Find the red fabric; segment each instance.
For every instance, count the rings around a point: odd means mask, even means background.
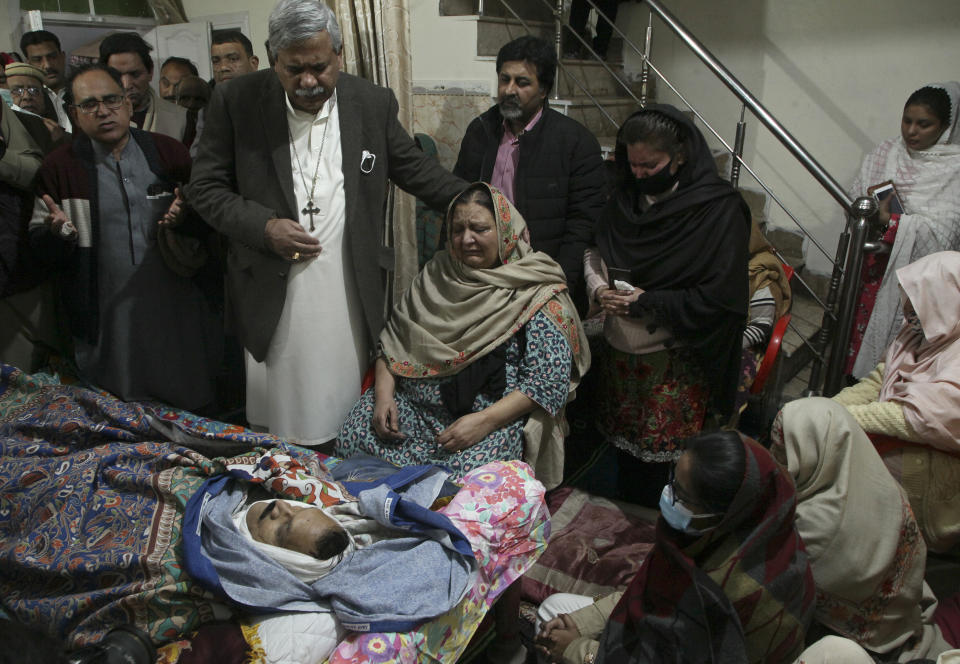
[[[890,253],[880,254],[872,253],[865,255],[861,271],[861,293],[856,303],[845,371],[846,374],[851,374],[872,312],[881,283],[889,261]],[[891,218],[888,228],[880,240],[893,246],[898,228],[900,215],[895,213]]]
[[[870,439],[878,453],[882,457],[896,450],[914,447],[914,448],[929,449],[930,446],[920,443],[916,443],[907,441],[887,435],[874,433],[867,433],[868,438]],[[936,451],[942,453],[960,457],[960,453],[951,453],[937,448]]]
[[[654,523],[631,511],[631,506],[621,506],[608,500],[591,496],[568,521],[568,526],[552,531],[547,549],[534,566],[522,579],[522,599],[538,604],[550,595],[559,592],[569,592],[589,595],[588,586],[607,586],[614,589],[624,589],[635,575],[654,542]],[[550,492],[546,501],[552,515],[556,515],[575,490],[569,487]]]
[[[239,624],[233,623],[208,623],[201,627],[191,640],[191,647],[181,654],[177,664],[207,664],[214,661],[220,664],[241,664],[247,660],[248,647]]]
[[[745,438],[746,465],[743,482],[719,526],[697,539],[669,528],[661,518],[658,522],[656,544],[611,615],[600,641],[604,661],[612,664],[669,660],[682,647],[685,661],[743,662],[756,660],[757,651],[762,651],[763,661],[789,661],[801,651],[805,629],[812,618],[815,596],[814,582],[806,553],[795,526],[796,495],[792,480],[763,447]],[[753,624],[750,620],[762,601],[765,616],[778,615],[786,623],[776,634],[768,632],[766,624]],[[736,596],[742,573],[764,586],[755,593]],[[803,629],[789,629],[785,617],[792,615]],[[762,643],[751,640],[752,630],[761,630]],[[739,544],[734,551],[727,551],[732,539]]]
[[[960,648],[960,593],[957,593],[944,600],[941,600],[934,614],[934,620],[941,630],[945,640],[954,648]]]

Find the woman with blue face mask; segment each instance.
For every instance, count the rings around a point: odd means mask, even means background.
[[[673,106],[652,103],[626,120],[618,133],[616,151],[617,183],[596,227],[595,245],[586,251],[584,261],[587,291],[596,309],[603,312],[603,339],[598,354],[597,427],[607,442],[618,448],[619,498],[655,508],[669,465],[681,455],[676,442],[727,421],[733,412],[740,366],[743,328],[747,313],[750,212],[739,193],[719,175],[704,137],[688,117]]]
[[[536,639],[541,652],[557,663],[576,664],[583,662],[623,663],[658,662],[791,662],[800,655],[814,608],[814,582],[806,554],[795,526],[795,492],[792,480],[762,446],[732,430],[699,435],[688,440],[661,495],[661,519],[657,521],[656,543],[626,590],[597,600],[566,595],[547,598],[538,614],[545,625]]]

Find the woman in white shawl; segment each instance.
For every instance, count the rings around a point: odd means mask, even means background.
[[[901,126],[901,135],[881,144],[866,157],[850,191],[853,197],[865,195],[870,186],[892,180],[905,209],[902,214],[893,214],[887,204],[882,204],[879,219],[888,225],[883,241],[892,244],[889,255],[869,255],[865,258],[863,291],[856,312],[848,359],[847,371],[860,379],[874,369],[900,328],[899,292],[895,271],[929,253],[947,250],[960,250],[960,131],[957,127],[960,102],[960,82],[932,83],[914,92],[905,103]]]

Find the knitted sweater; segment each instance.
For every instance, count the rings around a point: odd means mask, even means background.
[[[902,406],[898,403],[890,401],[878,401],[883,380],[884,366],[882,362],[875,370],[856,384],[845,389],[833,397],[833,400],[846,407],[851,413],[865,432],[890,436],[906,441],[923,443],[922,438],[916,433],[905,419]]]

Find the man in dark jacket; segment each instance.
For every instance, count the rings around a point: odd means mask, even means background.
[[[57,271],[63,314],[72,339],[77,366],[83,379],[128,401],[159,400],[191,411],[212,405],[223,327],[219,311],[222,281],[205,243],[212,230],[184,206],[178,187],[189,179],[191,163],[186,148],[176,139],[131,128],[132,102],[125,96],[120,73],[99,63],[76,68],[67,80],[66,99],[77,134],[73,142],[57,148],[43,160],[36,177],[36,197],[29,227],[30,240],[40,260]]]
[[[584,249],[592,242],[593,229],[605,202],[603,165],[599,143],[593,135],[580,123],[548,107],[546,100],[554,82],[557,62],[553,49],[542,39],[525,35],[501,47],[497,57],[498,100],[496,105],[470,123],[463,139],[454,173],[468,181],[483,180],[501,189],[527,221],[533,247],[552,256],[562,266],[578,307],[585,304],[582,283]]]

